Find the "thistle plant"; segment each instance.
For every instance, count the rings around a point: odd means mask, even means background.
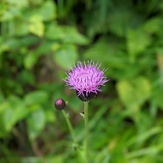
[[[94,98],[97,93],[98,95],[98,92],[101,92],[101,86],[105,86],[103,85],[108,81],[104,75],[105,70],[101,71],[100,69],[100,65],[96,64],[96,66],[93,61],[88,61],[87,65],[86,63],[83,64],[80,62],[76,65],[67,73],[68,78],[69,79],[65,80],[66,84],[76,91],[77,95],[81,101],[89,101],[93,98]]]
[[[103,87],[107,81],[109,81],[104,74],[105,70],[100,70],[100,66],[99,64],[95,64],[93,61],[89,61],[86,63],[82,64],[82,62],[78,62],[67,74],[67,78],[65,81],[67,86],[69,86],[76,91],[76,94],[78,98],[84,102],[84,112],[83,116],[85,125],[85,153],[86,163],[88,163],[90,162],[89,151],[89,134],[88,115],[88,105],[89,101],[93,99],[98,93],[102,91],[101,89],[102,85]]]

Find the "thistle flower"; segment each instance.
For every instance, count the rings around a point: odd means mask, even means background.
[[[63,110],[66,106],[66,104],[64,100],[60,98],[59,98],[55,101],[55,105],[54,103],[56,109],[59,110]]]
[[[105,70],[100,71],[100,65],[98,64],[94,64],[94,62],[92,61],[88,61],[87,65],[86,63],[82,64],[83,63],[79,62],[67,73],[68,78],[65,81],[68,86],[71,86],[72,89],[76,90],[76,93],[80,100],[81,99],[83,101],[88,101],[95,97],[95,95],[99,92],[101,92],[101,86],[105,86],[103,85],[108,81],[104,75]]]

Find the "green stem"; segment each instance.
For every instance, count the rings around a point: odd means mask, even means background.
[[[76,143],[77,145],[77,141],[74,130],[71,123],[69,119],[69,116],[63,109],[62,112],[66,120],[69,130],[75,144]]]
[[[85,140],[86,149],[85,152],[86,150],[85,154],[86,158],[86,163],[89,163],[89,133],[88,118],[88,102],[84,102],[84,115],[85,129]]]

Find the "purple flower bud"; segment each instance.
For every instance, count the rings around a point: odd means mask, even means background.
[[[66,106],[66,104],[64,100],[60,98],[58,98],[55,102],[55,108],[58,110],[63,110]]]
[[[76,90],[77,96],[83,101],[88,101],[95,97],[96,94],[101,91],[100,87],[105,85],[104,84],[108,81],[104,75],[105,70],[101,71],[100,69],[100,65],[96,64],[96,66],[93,61],[88,61],[87,65],[86,63],[82,64],[81,62],[78,62],[78,64],[74,66],[74,68],[69,71],[67,75],[69,77],[65,81],[67,85],[72,87],[72,89]]]

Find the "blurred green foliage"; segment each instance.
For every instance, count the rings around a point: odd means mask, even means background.
[[[83,149],[78,153],[72,149],[72,140],[70,136],[64,119],[60,112],[55,111],[53,104],[55,99],[60,97],[69,102],[67,109],[69,113],[79,141],[82,145],[84,136],[83,129],[83,121],[79,114],[82,110],[82,103],[75,97],[75,93],[65,86],[63,79],[66,77],[65,72],[78,60],[93,60],[101,63],[103,68],[108,68],[106,74],[111,80],[103,89],[103,93],[99,94],[96,100],[91,100],[89,109],[90,115],[90,128],[91,132],[90,139],[91,156],[94,163],[163,163],[163,122],[162,118],[163,112],[163,34],[163,0],[93,0],[82,1],[68,0],[1,0],[0,7],[0,162],[9,163],[19,162],[28,163],[57,162],[55,163],[83,162]]]

